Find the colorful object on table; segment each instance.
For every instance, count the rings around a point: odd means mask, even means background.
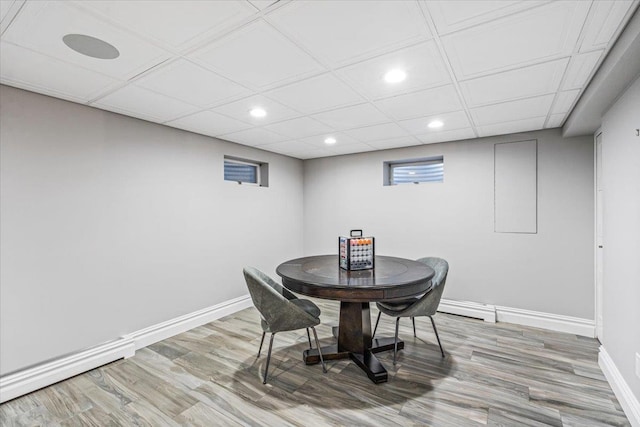
[[[358,270],[373,269],[375,260],[375,246],[373,237],[363,237],[363,230],[350,230],[350,237],[339,236],[339,262],[340,268],[347,270]]]

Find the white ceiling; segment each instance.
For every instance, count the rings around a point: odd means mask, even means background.
[[[638,0],[620,1],[363,1],[293,1],[247,0],[225,1],[46,1],[0,0],[0,83],[303,159],[560,127],[638,4]],[[121,55],[113,60],[94,59],[71,50],[61,41],[65,34],[84,34],[107,41],[118,49]],[[385,83],[384,74],[395,67],[406,71],[407,79],[397,84]],[[252,118],[248,111],[259,106],[268,112],[264,118]],[[433,130],[426,125],[436,119],[445,125]],[[323,141],[330,135],[338,141],[329,147]]]

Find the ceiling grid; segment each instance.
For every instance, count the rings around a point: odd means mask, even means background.
[[[609,50],[639,5],[639,0],[497,1],[358,0],[320,1],[307,0],[161,1],[76,0],[70,1],[0,0],[0,83],[194,132],[303,159],[513,133],[562,126]],[[110,60],[90,58],[68,48],[61,39],[68,34],[80,34],[103,40],[118,49],[119,57]],[[393,70],[406,78],[391,82],[384,81],[386,73]],[[259,119],[250,115],[254,108],[262,108],[267,114]],[[324,142],[331,137],[337,141],[330,146]]]

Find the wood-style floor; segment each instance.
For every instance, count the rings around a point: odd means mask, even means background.
[[[414,339],[410,319],[402,319],[400,333],[406,344],[394,369],[391,352],[377,354],[389,371],[389,382],[374,385],[355,364],[347,360],[328,362],[328,373],[323,375],[320,365],[307,366],[302,363],[302,352],[308,345],[305,330],[276,334],[268,384],[263,386],[261,378],[266,360],[267,341],[260,358],[256,359],[261,333],[257,311],[252,308],[192,330],[138,351],[133,358],[118,361],[6,403],[0,406],[0,421],[3,426],[62,425],[102,426],[115,425],[143,425],[160,426],[183,425],[223,426],[229,425],[300,426],[344,425],[521,426],[625,426],[629,423],[597,364],[598,341],[591,339],[503,323],[491,324],[478,320],[438,313],[435,318],[447,357],[442,359],[428,318],[417,318],[418,337]],[[323,310],[323,324],[317,328],[323,345],[333,341],[330,326],[337,324],[338,306],[335,302],[316,300]],[[383,315],[377,335],[393,335],[394,321]]]

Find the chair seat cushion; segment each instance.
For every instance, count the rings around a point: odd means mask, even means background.
[[[392,312],[401,312],[405,310],[415,303],[420,299],[414,296],[414,298],[410,298],[397,301],[382,301],[377,303],[378,308],[386,314],[390,314]]]
[[[315,318],[319,318],[321,311],[319,307],[309,300],[297,298],[289,301],[294,304]]]

